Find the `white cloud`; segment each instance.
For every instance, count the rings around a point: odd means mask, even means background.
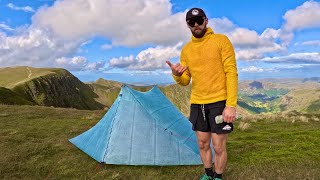
[[[286,56],[272,57],[267,57],[262,59],[262,61],[274,63],[290,63],[307,64],[305,63],[314,64],[320,64],[320,53],[316,52],[317,53],[296,53],[290,54]]]
[[[51,66],[54,59],[62,57],[76,52],[81,43],[81,39],[67,42],[69,41],[62,40],[52,36],[50,32],[45,31],[41,29],[30,28],[25,30],[19,34],[11,36],[8,36],[4,33],[0,33],[0,62],[1,66],[15,66],[19,65],[36,66],[40,67],[45,66]]]
[[[243,49],[245,50],[240,50],[236,51],[236,59],[239,60],[257,60],[263,58],[263,54],[262,56],[263,53],[257,52],[253,50]]]
[[[107,50],[112,49],[113,46],[109,44],[105,44],[101,46],[102,49]]]
[[[149,71],[155,70],[158,69],[166,69],[167,67],[165,61],[174,58],[179,57],[180,53],[180,49],[182,45],[182,43],[180,43],[174,46],[168,46],[166,47],[158,46],[154,48],[149,48],[140,52],[136,57],[132,55],[126,57],[112,58],[109,62],[109,68],[121,68],[127,70]]]
[[[282,41],[282,45],[285,46],[289,46],[294,36],[294,32],[298,30],[301,30],[311,28],[319,28],[320,26],[320,2],[316,2],[311,0],[306,2],[294,9],[287,11],[283,17],[285,21],[282,26],[279,32],[280,34],[280,38]]]
[[[303,67],[308,66],[308,64],[287,64],[280,66],[278,65],[280,64],[276,64],[280,67],[277,68],[282,69],[296,69],[305,68]]]
[[[58,67],[64,67],[70,70],[79,70],[83,69],[83,68],[87,63],[87,61],[85,57],[83,57],[77,56],[79,57],[66,58],[64,57],[56,59],[55,62]]]
[[[269,28],[264,31],[261,35],[259,35],[254,31],[242,28],[236,28],[235,30],[230,33],[230,37],[231,41],[235,42],[234,45],[236,48],[236,55],[237,59],[242,60],[258,60],[264,57],[266,53],[277,53],[282,52],[286,50],[286,47],[281,45],[281,44],[276,43],[276,42],[280,36],[278,30],[271,29]]]
[[[283,27],[284,31],[289,31],[289,32],[302,29],[320,27],[320,2],[312,1],[308,1],[303,4],[295,9],[287,11],[284,16],[285,21],[286,21]]]
[[[85,57],[79,56],[74,56],[76,57],[68,58],[64,57],[55,59],[55,63],[54,66],[58,67],[65,68],[72,71],[84,71],[88,70],[91,71],[98,70],[104,67],[105,63],[104,61],[101,61],[89,63],[87,59]]]
[[[3,29],[7,31],[14,31],[14,29],[2,22],[0,22],[0,29]]]
[[[272,53],[285,51],[285,48],[275,43],[274,42],[273,46],[267,47],[259,47],[259,46],[254,48],[248,49],[240,49],[236,50],[236,58],[239,60],[261,60],[264,56],[265,58],[265,53]]]
[[[171,70],[166,70],[161,73],[166,74],[170,74],[171,76],[172,72]]]
[[[248,66],[250,67],[246,67],[239,70],[242,72],[262,72],[265,71],[261,68],[259,68],[255,66]]]
[[[286,47],[278,43],[277,42],[281,35],[280,30],[276,30],[271,28],[267,28],[264,32],[259,35],[256,31],[245,28],[239,27],[227,18],[223,17],[223,19],[215,18],[209,20],[209,26],[213,28],[215,32],[219,33],[226,34],[232,43],[235,48],[237,60],[258,60],[264,57],[265,53],[277,53],[285,51]]]
[[[298,45],[307,46],[319,46],[320,48],[320,40],[314,40],[312,41],[307,41],[299,43],[295,43],[295,46],[300,46]]]
[[[303,4],[295,9],[287,11],[284,16],[285,23],[283,24],[281,29],[275,30],[277,29],[268,28],[260,35],[255,31],[250,30],[245,28],[239,28],[232,24],[232,22],[226,20],[224,21],[228,30],[226,33],[236,48],[237,59],[242,60],[260,60],[268,53],[284,53],[289,45],[294,36],[294,31],[309,28],[320,27],[320,2],[308,1]],[[303,43],[303,45],[319,45],[318,41],[309,42]],[[308,60],[309,56],[299,57],[305,61],[313,61],[312,59]]]
[[[129,55],[131,56],[124,57],[114,58],[110,59],[109,63],[109,67],[112,68],[125,68],[129,66],[134,63],[135,63],[136,60],[135,59],[133,55]]]
[[[268,47],[273,46],[276,44],[272,41],[274,41],[274,36],[269,35],[265,35],[269,33],[267,32],[265,33],[260,36],[256,31],[251,30],[244,28],[237,28],[232,31],[228,33],[227,34],[230,39],[234,44],[234,46],[241,48],[249,48]]]
[[[8,6],[7,7],[13,10],[21,11],[28,12],[35,12],[35,11],[32,7],[28,6],[23,7],[19,7],[11,3],[10,3],[6,5]]]
[[[43,7],[39,9],[33,17],[33,24],[41,27],[50,28],[58,35],[67,39],[75,39],[79,37],[83,37],[102,36],[111,40],[113,45],[137,46],[144,44],[167,45],[171,45],[175,44],[179,41],[188,39],[190,34],[184,21],[185,14],[181,12],[174,14],[171,13],[171,4],[169,0],[153,0],[155,1],[145,0],[128,1],[122,0],[75,0],[71,1],[55,1],[54,5],[50,7]]]
[[[85,44],[93,42],[92,38],[97,36],[106,38],[110,44],[105,44],[100,47],[106,50],[118,45],[126,47],[145,45],[155,46],[140,52],[137,56],[118,57],[112,58],[108,64],[108,68],[120,68],[133,71],[147,71],[166,68],[165,59],[176,58],[180,55],[180,46],[174,46],[177,42],[190,40],[191,34],[185,23],[185,12],[172,13],[170,0],[138,0],[134,1],[118,0],[76,0],[66,1],[55,1],[51,7],[41,7],[32,18],[32,25],[25,30],[21,30],[13,36],[8,36],[0,31],[0,66],[26,65],[41,66],[50,66],[55,60],[65,58],[65,61],[61,60],[61,66],[80,70],[89,69],[96,70],[104,67],[104,62],[100,61],[91,63],[87,60],[81,64],[81,62],[75,63],[69,57],[85,48]],[[281,30],[268,28],[260,34],[253,30],[237,26],[227,18],[213,18],[209,20],[209,25],[217,33],[222,33],[227,35],[235,47],[238,60],[266,60],[265,54],[280,53],[285,51],[294,35],[291,31],[318,26],[319,2],[309,1],[298,7],[287,12],[284,17],[286,21]],[[14,30],[3,23],[0,23],[0,29]],[[306,22],[301,21],[299,16],[308,16]],[[7,6],[20,8],[12,4]]]
[[[99,70],[105,67],[106,62],[104,61],[99,61],[95,62],[91,62],[86,65],[85,70],[93,71],[98,70]]]
[[[213,28],[213,31],[219,33],[227,33],[233,31],[236,27],[236,25],[231,21],[227,18],[225,17],[221,18],[215,18],[209,19],[208,25]]]
[[[278,30],[271,28],[266,28],[268,29],[263,30],[265,31],[259,36],[264,39],[275,40],[279,38],[280,38],[280,30]]]

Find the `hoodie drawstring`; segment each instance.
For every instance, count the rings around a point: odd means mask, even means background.
[[[205,112],[204,105],[205,104],[202,104],[201,107],[204,120],[205,122],[206,120]]]

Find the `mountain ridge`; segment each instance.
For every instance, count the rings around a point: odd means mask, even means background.
[[[102,109],[104,106],[94,100],[97,96],[92,90],[90,86],[82,82],[68,71],[64,69],[58,68],[35,68],[24,66],[17,67],[13,67],[0,69],[0,84],[5,88],[9,89],[13,92],[17,94],[21,98],[38,105],[58,107],[64,107],[82,109]],[[2,102],[4,99],[5,95],[1,95]],[[17,102],[14,104],[22,104]]]
[[[93,82],[82,82],[68,71],[60,68],[36,68],[24,66],[16,67],[0,68],[0,87],[2,87],[0,94],[0,103],[5,104],[17,104],[19,105],[30,104],[58,107],[64,107],[82,109],[106,109],[110,108],[124,83],[100,78]],[[301,79],[273,79],[251,80],[239,81],[239,94],[237,111],[243,114],[258,113],[274,113],[295,111],[319,113],[320,105],[320,83],[317,78]],[[191,91],[191,85],[184,87],[174,84],[167,84],[163,85],[158,85],[160,89],[177,108],[188,117],[189,111],[189,99]],[[139,91],[146,91],[152,87],[149,85],[127,85]],[[15,97],[8,100],[8,96]]]

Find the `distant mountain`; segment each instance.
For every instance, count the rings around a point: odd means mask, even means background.
[[[254,81],[248,85],[253,89],[255,88],[256,89],[263,89],[263,87],[262,83],[257,81]]]
[[[281,97],[280,102],[278,103],[280,103],[282,107],[282,111],[286,112],[293,111],[303,112],[310,113],[316,113],[316,112],[320,113],[320,86],[319,89],[313,89],[309,88],[292,90],[287,94]]]
[[[265,79],[258,81],[264,85],[263,89],[251,88],[252,83],[257,81],[251,81],[247,80],[239,82],[239,96],[238,105],[246,109],[252,113],[270,113],[289,112],[316,113],[320,113],[320,83],[316,82],[313,77],[312,81],[304,79]]]
[[[83,109],[109,109],[117,97],[123,84],[115,81],[107,80],[101,78],[94,82],[83,83],[69,72],[65,69],[53,68],[34,68],[33,67],[20,67],[0,68],[0,104],[37,105],[72,108]],[[261,113],[297,112],[314,113],[320,113],[320,84],[315,77],[311,79],[265,79],[257,81],[252,81],[248,80],[239,82],[238,104],[237,108],[238,114]],[[176,107],[185,115],[189,117],[190,107],[189,101],[191,90],[191,85],[184,87],[174,84],[165,84],[159,86],[161,90]],[[143,85],[128,85],[139,91],[148,91],[153,86]]]
[[[309,81],[313,81],[318,82],[320,83],[320,77],[312,77],[310,78],[305,78],[304,77],[303,82]]]
[[[110,108],[113,103],[117,97],[120,91],[122,85],[123,84],[118,82],[112,81],[108,81],[101,78],[97,80],[97,81],[89,83],[88,84],[91,88],[96,95],[97,93],[97,97],[94,99],[98,102],[104,105],[105,107]]]
[[[8,68],[0,68],[0,86],[11,90],[14,94],[10,93],[7,91],[1,91],[0,96],[4,104],[13,104],[8,100],[8,96],[14,96],[14,95],[22,101],[22,98],[26,102],[30,102],[37,105],[74,108],[81,109],[102,109],[104,106],[100,103],[95,101],[94,98],[98,98],[98,95],[94,93],[90,86],[82,82],[65,69],[53,68],[43,68],[21,67],[12,67]]]

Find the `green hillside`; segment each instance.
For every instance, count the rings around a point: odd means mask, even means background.
[[[239,96],[238,105],[246,109],[252,113],[271,113],[289,112],[294,111],[306,113],[320,113],[319,103],[320,97],[320,82],[313,80],[297,79],[271,79],[258,81],[254,81],[255,83],[260,85],[258,89],[249,85],[253,83],[252,81],[241,81],[239,84]]]
[[[283,107],[282,109],[286,112],[291,111],[296,111],[300,112],[313,113],[317,112],[320,113],[320,103],[319,105],[320,99],[320,90],[318,89],[313,89],[306,87],[304,88],[298,89],[290,91],[289,93],[281,98],[281,103]]]
[[[189,102],[191,90],[191,86],[185,86],[185,87],[175,84],[172,85],[160,87],[160,89],[167,98],[186,116],[189,116],[190,108],[190,102]]]
[[[96,101],[102,104],[108,108],[110,108],[113,103],[118,96],[119,93],[123,84],[123,83],[118,82],[109,80],[106,80],[101,78],[97,80],[97,81],[89,83],[88,84],[98,96],[98,97],[95,98]],[[127,85],[139,91],[146,91],[150,89],[152,87],[150,86],[139,86]]]
[[[0,71],[0,84],[5,87],[9,89],[13,92],[17,94],[24,99],[38,105],[60,107],[65,107],[81,109],[102,109],[104,106],[100,103],[95,101],[95,98],[98,98],[98,95],[94,93],[90,86],[82,82],[65,69],[53,68],[42,68],[20,67],[14,67],[12,68],[2,68]],[[6,76],[11,78],[3,78]]]
[[[15,105],[34,105],[35,103],[28,101],[22,97],[18,94],[14,92],[9,89],[2,87],[0,87],[0,104]]]
[[[123,84],[118,82],[107,80],[101,78],[96,81],[97,82],[89,83],[89,84],[94,90],[95,93],[100,97],[96,100],[101,103],[108,107],[112,107],[111,106],[117,97],[120,91],[122,85]],[[181,112],[187,116],[188,116],[189,112],[189,105],[190,89],[191,91],[190,86],[184,87],[175,84],[171,85],[165,86],[159,86],[160,89],[163,93]],[[134,89],[142,92],[150,90],[153,86],[141,86],[127,85]]]
[[[240,114],[246,114],[275,113],[295,111],[307,112],[314,113],[319,112],[317,100],[320,99],[320,93],[316,90],[312,89],[317,87],[317,84],[311,86],[310,89],[300,89],[305,87],[301,85],[302,81],[290,82],[291,84],[290,89],[288,88],[279,81],[279,83],[264,81],[264,83],[262,88],[250,87],[251,81],[240,82],[239,85],[238,103],[237,112]],[[191,86],[183,87],[173,83],[172,85],[160,86],[160,89],[165,95],[184,115],[189,116],[189,101],[191,90]],[[116,98],[121,88],[122,83],[101,79],[97,81],[89,84],[94,90],[94,91],[99,97],[97,101],[108,107],[110,107]],[[146,91],[152,87],[132,87],[135,89],[141,91]],[[287,97],[295,99],[289,103],[283,100]]]

